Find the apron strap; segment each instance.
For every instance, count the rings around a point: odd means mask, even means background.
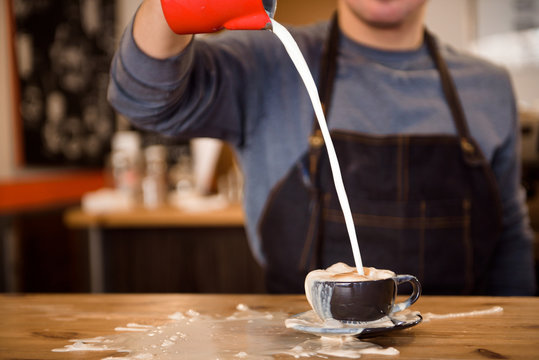
[[[424,34],[424,38],[430,55],[440,75],[442,88],[445,97],[450,109],[460,140],[460,145],[467,163],[471,164],[475,164],[483,160],[478,149],[476,149],[468,128],[466,117],[454,82],[450,74],[447,64],[441,55],[435,38],[429,31],[425,29]]]
[[[336,74],[337,62],[339,43],[339,35],[340,31],[338,25],[338,16],[335,12],[331,22],[329,36],[326,42],[320,68],[320,79],[319,94],[323,106],[324,114],[327,118],[331,104],[334,81]],[[315,125],[319,123],[315,121]]]
[[[339,37],[340,31],[338,25],[338,14],[335,12],[330,23],[329,35],[324,45],[319,73],[319,85],[318,90],[324,114],[327,120],[331,105],[334,81],[336,74],[339,43]],[[309,141],[309,151],[310,155],[309,166],[309,170],[311,178],[311,183],[315,188],[319,188],[319,182],[317,174],[320,155],[323,148],[324,142],[318,122],[314,114],[312,132]]]

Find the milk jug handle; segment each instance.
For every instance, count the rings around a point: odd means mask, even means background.
[[[412,285],[412,294],[404,301],[393,305],[391,313],[395,313],[403,310],[409,307],[416,302],[421,294],[421,285],[418,279],[411,275],[398,275],[393,278],[398,286],[399,285],[408,282]]]

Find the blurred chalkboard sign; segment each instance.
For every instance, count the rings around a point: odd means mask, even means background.
[[[109,67],[115,46],[115,0],[11,0],[16,30],[15,47],[20,84],[20,109],[21,113],[25,163],[29,165],[46,166],[102,166],[110,148],[110,140],[115,128],[114,114],[106,99]]]

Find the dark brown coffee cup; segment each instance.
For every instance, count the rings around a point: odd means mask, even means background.
[[[397,276],[379,280],[347,281],[333,281],[325,280],[315,281],[312,285],[311,291],[312,307],[321,319],[325,321],[333,319],[345,322],[365,322],[378,320],[390,314],[404,310],[416,302],[421,293],[421,286],[417,278],[411,275],[395,275]],[[398,292],[397,285],[407,282],[412,285],[412,293],[405,301],[395,304],[395,300]]]

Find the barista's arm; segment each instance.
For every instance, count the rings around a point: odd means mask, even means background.
[[[520,131],[515,102],[513,96],[513,112],[512,125],[505,141],[501,147],[497,150],[492,163],[492,168],[496,176],[499,188],[502,205],[503,216],[502,220],[503,230],[495,254],[494,260],[490,270],[490,277],[489,292],[493,295],[511,296],[522,295],[533,295],[535,291],[535,280],[533,262],[533,248],[532,244],[533,235],[529,222],[528,210],[525,200],[525,194],[520,182],[521,178],[520,151]]]
[[[144,26],[153,26],[146,16],[137,15],[125,31],[112,62],[108,92],[109,101],[116,111],[127,118],[137,127],[175,137],[213,137],[223,139],[237,145],[243,144],[247,135],[256,127],[266,109],[265,90],[274,77],[266,77],[270,67],[275,66],[275,37],[268,31],[232,31],[203,38],[181,38],[164,28],[148,29]],[[136,31],[150,34],[150,39],[136,39]],[[168,45],[176,48],[169,52],[175,55],[164,58],[158,56],[164,56]],[[192,40],[178,53],[182,41]],[[146,2],[148,7],[159,3]],[[151,49],[143,48],[149,41]],[[154,56],[146,53],[154,51]],[[137,21],[140,27],[136,30]],[[157,16],[153,11],[149,13]]]
[[[165,59],[178,54],[187,46],[193,35],[177,35],[172,31],[166,22],[161,6],[160,0],[144,0],[137,12],[134,22],[133,29],[133,35],[136,43],[143,52],[152,57],[158,59]]]

